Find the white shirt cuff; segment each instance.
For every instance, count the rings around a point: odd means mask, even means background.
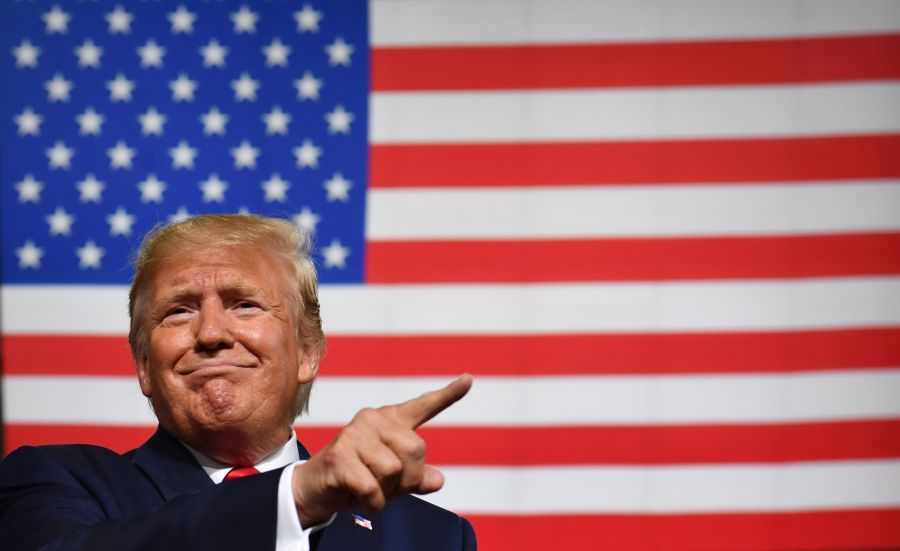
[[[336,512],[326,522],[306,528],[301,525],[293,496],[292,485],[293,471],[296,466],[306,462],[302,460],[292,463],[283,469],[278,486],[276,545],[276,551],[309,551],[309,538],[312,533],[326,527],[331,524],[336,516]]]

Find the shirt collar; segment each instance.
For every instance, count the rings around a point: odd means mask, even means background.
[[[280,448],[253,466],[262,473],[284,467],[299,460],[299,455],[296,436],[292,430],[289,440]],[[193,456],[213,482],[217,484],[223,481],[226,474],[234,467],[219,462],[182,443]]]

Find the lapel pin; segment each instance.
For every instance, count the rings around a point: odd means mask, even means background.
[[[359,515],[352,514],[354,521],[354,525],[360,526],[369,530],[373,530],[373,527],[371,521]]]

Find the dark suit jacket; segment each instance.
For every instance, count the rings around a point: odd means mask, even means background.
[[[19,448],[0,463],[0,548],[7,550],[60,549],[222,550],[227,549],[275,549],[277,486],[282,469],[215,485],[184,447],[160,428],[143,446],[123,455],[93,445],[66,445]],[[412,496],[393,500],[379,515],[358,512],[373,523],[373,531],[356,525],[351,512],[342,512],[314,541],[317,551],[358,550],[409,551],[425,549],[439,551],[474,551],[476,547],[474,532],[467,520]],[[309,456],[300,446],[301,459]]]

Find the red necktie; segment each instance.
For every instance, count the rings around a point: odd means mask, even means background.
[[[231,469],[226,475],[224,479],[226,481],[230,480],[254,475],[260,473],[257,469],[251,466],[246,467],[236,467]]]

